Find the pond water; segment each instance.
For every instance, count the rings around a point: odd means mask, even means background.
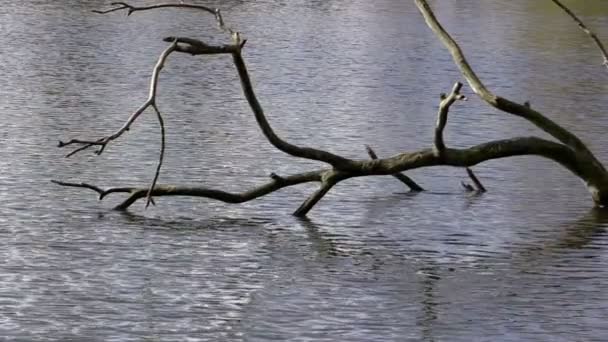
[[[110,1],[7,1],[0,9],[0,202],[0,336],[11,341],[263,341],[271,340],[368,341],[604,341],[608,339],[608,212],[592,209],[590,196],[577,178],[551,161],[524,157],[489,162],[473,168],[490,191],[478,197],[466,194],[459,183],[466,180],[465,170],[442,167],[417,170],[407,173],[429,191],[413,195],[392,177],[356,179],[339,184],[302,221],[290,215],[315,188],[314,184],[289,188],[246,204],[232,205],[196,198],[157,198],[157,206],[145,209],[142,201],[123,214],[110,209],[122,199],[116,194],[99,203],[92,191],[58,187],[50,179],[93,183],[105,187],[149,184],[158,157],[159,131],[153,113],[147,112],[128,133],[99,156],[87,152],[65,159],[66,150],[56,148],[57,140],[102,136],[116,129],[145,100],[151,69],[165,45],[161,38],[177,34],[217,42],[227,38],[217,31],[213,19],[197,13],[171,10],[142,13],[97,15],[90,11],[108,6]],[[389,0],[261,1],[226,0],[205,3],[223,8],[225,20],[244,33],[248,41],[244,54],[262,104],[277,132],[294,143],[322,148],[352,158],[366,158],[364,144],[372,145],[381,157],[431,146],[438,96],[462,79],[448,54],[426,26],[412,1]],[[471,62],[492,91],[517,101],[526,101],[579,135],[602,160],[608,160],[608,116],[608,76],[594,43],[549,1],[461,1],[432,1],[440,19],[460,43]],[[199,57],[173,54],[162,72],[158,104],[166,119],[168,146],[160,183],[213,186],[238,191],[267,181],[269,173],[288,174],[318,168],[317,164],[285,156],[264,140],[240,91],[235,70],[227,56]],[[543,133],[526,122],[488,108],[464,86],[470,101],[453,106],[446,134],[447,146],[464,147],[492,139]],[[603,0],[566,1],[608,43],[608,8]]]

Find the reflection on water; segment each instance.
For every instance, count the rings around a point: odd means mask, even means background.
[[[490,191],[482,196],[467,196],[459,186],[466,172],[448,167],[414,171],[408,174],[430,191],[411,195],[393,178],[352,179],[340,184],[302,221],[289,215],[314,188],[304,184],[237,207],[199,199],[159,198],[156,207],[145,210],[136,205],[129,214],[109,211],[121,194],[98,203],[92,193],[53,186],[51,177],[105,185],[148,184],[158,153],[158,127],[152,115],[144,115],[128,134],[99,157],[88,155],[67,159],[55,147],[57,139],[105,134],[119,127],[128,114],[145,99],[151,66],[165,45],[160,38],[177,34],[218,41],[213,19],[176,11],[100,16],[90,14],[98,1],[42,1],[10,2],[0,8],[1,58],[0,132],[0,335],[9,340],[175,341],[268,340],[437,341],[606,340],[605,318],[608,314],[607,211],[591,208],[591,199],[579,180],[551,162],[528,157],[489,162],[474,169]],[[354,158],[365,158],[364,144],[370,144],[383,156],[430,145],[438,96],[461,78],[449,57],[424,24],[411,1],[221,1],[227,19],[247,35],[246,56],[260,99],[277,131],[291,141],[327,149]],[[487,84],[499,94],[532,104],[581,136],[603,160],[608,160],[608,149],[601,138],[608,127],[604,112],[608,105],[608,77],[602,69],[592,42],[566,16],[540,1],[465,1],[436,3],[439,17],[456,37]],[[221,185],[234,190],[265,182],[269,173],[288,174],[317,166],[274,150],[263,138],[238,88],[238,80],[229,58],[172,56],[161,76],[159,105],[166,114],[169,146],[161,183]],[[495,112],[474,99],[453,108],[445,137],[448,145],[460,147],[496,138],[540,133],[527,123]],[[599,0],[569,3],[601,37],[608,37],[608,7]]]

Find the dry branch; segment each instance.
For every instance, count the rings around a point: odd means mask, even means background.
[[[99,195],[99,200],[103,200],[107,195],[114,193],[130,193],[136,190],[138,188],[130,187],[120,187],[110,188],[106,190],[90,184],[86,183],[76,183],[66,182],[55,180],[50,180],[55,184],[68,187],[72,187],[90,189],[98,193]],[[153,205],[155,203],[152,201]]]
[[[63,147],[73,145],[83,145],[65,156],[69,157],[92,146],[100,146],[100,149],[95,154],[101,154],[104,150],[108,143],[118,138],[128,131],[137,118],[149,107],[155,105],[157,89],[160,71],[161,71],[167,58],[177,47],[177,42],[174,42],[162,52],[153,70],[150,85],[148,98],[146,100],[127,120],[120,129],[108,136],[94,140],[72,139],[66,142],[60,141],[58,147]]]
[[[526,119],[558,140],[577,151],[587,154],[591,158],[595,159],[584,143],[575,135],[540,113],[527,106],[509,100],[493,94],[482,82],[467,61],[461,49],[449,34],[444,29],[438,21],[427,2],[424,0],[415,0],[418,7],[425,19],[427,24],[435,33],[451,54],[455,63],[470,86],[479,97],[490,105],[500,110]]]
[[[225,25],[221,12],[219,8],[213,8],[201,5],[178,3],[164,3],[146,6],[134,6],[124,2],[114,2],[110,4],[115,7],[104,10],[93,10],[92,12],[100,14],[105,14],[117,11],[127,10],[127,16],[130,16],[134,12],[151,10],[167,8],[188,9],[200,10],[214,15],[220,29],[231,34],[237,32]]]
[[[409,177],[402,173],[397,173],[392,176],[397,179],[403,183],[407,186],[408,186],[411,191],[418,192],[424,191],[424,189]],[[368,145],[366,145],[366,148],[367,152],[371,159],[375,160],[378,159],[378,158],[374,150]]]
[[[319,170],[310,172],[301,173],[285,177],[279,177],[279,179],[271,177],[271,181],[255,188],[241,192],[235,193],[222,190],[204,187],[181,187],[168,185],[164,186],[155,186],[152,192],[151,196],[178,196],[201,197],[217,200],[222,202],[234,204],[247,202],[289,186],[312,182],[322,182],[323,174],[330,170]],[[123,202],[114,208],[116,210],[125,210],[138,200],[147,196],[149,188],[136,188],[129,192],[132,194]],[[114,189],[110,189],[105,192],[110,192]]]
[[[604,64],[608,70],[608,53],[602,42],[600,40],[595,33],[588,28],[571,10],[558,0],[553,0],[551,1],[560,8],[574,20],[578,25],[594,42],[599,49],[602,55],[603,59],[603,66]]]
[[[443,139],[443,132],[446,126],[449,108],[455,101],[465,99],[459,92],[463,84],[456,83],[449,95],[443,97],[440,103],[432,148],[401,154],[388,158],[378,159],[372,149],[367,150],[372,159],[353,160],[320,149],[298,146],[285,141],[274,132],[256,96],[242,53],[245,41],[239,33],[226,27],[218,10],[196,5],[176,4],[163,4],[140,7],[131,6],[123,2],[114,3],[115,8],[99,12],[106,13],[126,9],[128,14],[138,11],[170,7],[183,8],[197,8],[215,15],[221,29],[231,33],[231,44],[211,45],[196,39],[180,37],[169,37],[164,40],[173,42],[161,55],[153,73],[148,100],[128,120],[119,131],[108,137],[92,141],[80,140],[59,144],[63,146],[74,144],[84,145],[72,153],[100,144],[102,152],[106,144],[122,135],[141,113],[150,105],[155,110],[161,127],[161,152],[156,172],[151,186],[147,188],[112,188],[104,190],[90,184],[55,182],[59,185],[91,189],[99,193],[101,198],[110,193],[127,192],[131,195],[115,209],[123,211],[139,199],[147,197],[149,201],[155,196],[186,196],[203,197],[230,203],[243,203],[268,194],[283,188],[309,182],[320,182],[320,187],[293,214],[304,217],[338,182],[355,177],[389,175],[397,177],[414,190],[423,189],[400,172],[412,169],[442,165],[467,168],[467,172],[480,192],[486,190],[469,168],[488,160],[525,155],[535,155],[550,159],[560,164],[585,181],[597,205],[608,205],[608,174],[603,166],[579,138],[575,135],[525,104],[519,104],[495,95],[486,88],[468,63],[459,46],[438,22],[429,5],[423,0],[415,0],[428,25],[448,49],[467,82],[478,96],[490,105],[505,112],[524,118],[551,135],[561,143],[535,137],[522,137],[491,141],[463,149],[447,148]],[[192,55],[226,54],[231,56],[240,80],[242,90],[259,127],[266,138],[274,147],[292,156],[327,163],[332,167],[285,177],[271,173],[269,182],[249,190],[235,193],[204,187],[183,187],[166,185],[156,186],[164,154],[164,124],[155,102],[158,75],[168,55],[173,52],[180,52]]]

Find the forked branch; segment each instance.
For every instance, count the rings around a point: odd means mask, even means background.
[[[408,186],[411,191],[418,192],[424,191],[424,189],[414,181],[414,180],[402,173],[397,173],[392,176],[397,179],[403,183],[407,186]],[[366,149],[368,154],[372,160],[377,160],[378,158],[377,154],[375,152],[370,146],[366,145]]]
[[[124,210],[141,198],[147,197],[149,202],[155,196],[190,196],[210,198],[228,203],[243,203],[287,187],[310,182],[320,182],[320,187],[293,214],[304,217],[338,182],[355,177],[389,175],[396,177],[416,191],[423,189],[401,172],[418,168],[441,166],[464,167],[479,191],[486,191],[469,167],[489,160],[524,155],[535,155],[550,159],[560,164],[585,181],[591,191],[595,204],[608,205],[608,174],[602,165],[578,137],[525,104],[519,104],[495,95],[487,89],[468,63],[459,46],[438,22],[426,0],[415,0],[428,25],[437,35],[450,52],[456,64],[475,93],[493,107],[526,119],[551,135],[562,143],[534,137],[523,137],[492,141],[463,149],[447,148],[443,138],[443,132],[446,126],[450,107],[455,101],[466,99],[460,92],[462,84],[456,83],[450,93],[442,98],[437,116],[433,147],[378,160],[373,150],[368,148],[371,159],[353,160],[319,149],[297,146],[282,139],[272,129],[256,96],[242,53],[246,40],[242,39],[239,33],[226,28],[218,10],[196,5],[178,4],[164,4],[140,7],[131,6],[123,2],[114,3],[115,8],[99,12],[106,13],[126,9],[128,14],[137,11],[168,7],[197,8],[215,15],[221,28],[230,32],[232,43],[220,45],[210,45],[197,39],[178,37],[169,37],[164,39],[173,43],[161,55],[153,73],[148,101],[134,113],[120,130],[109,137],[90,141],[71,141],[62,145],[77,144],[84,145],[72,153],[100,144],[100,153],[108,142],[117,138],[126,131],[135,120],[148,106],[152,106],[157,114],[161,128],[161,152],[155,176],[150,188],[112,188],[105,190],[86,183],[55,182],[59,185],[91,189],[102,197],[115,192],[126,192],[131,195],[115,209]],[[296,174],[287,177],[271,174],[269,182],[249,190],[235,193],[204,187],[156,186],[164,154],[164,124],[155,102],[158,73],[168,55],[174,51],[195,55],[226,54],[231,56],[239,77],[243,93],[263,134],[274,147],[292,156],[328,163],[332,168]]]
[[[458,67],[472,89],[479,97],[490,105],[502,111],[524,118],[566,145],[581,153],[586,154],[588,158],[593,159],[596,163],[600,164],[582,141],[578,137],[537,111],[525,105],[514,102],[496,95],[489,90],[479,78],[470,65],[464,55],[460,47],[438,21],[426,0],[414,0],[425,19],[427,24],[435,33],[451,54],[454,62]]]
[[[174,42],[162,52],[153,70],[150,85],[148,98],[146,100],[127,120],[117,131],[110,135],[99,139],[94,140],[72,139],[66,142],[60,141],[58,147],[64,147],[72,145],[83,145],[67,154],[66,157],[69,157],[79,152],[94,146],[99,146],[100,148],[95,153],[99,155],[103,152],[107,145],[112,141],[120,137],[129,130],[131,126],[140,115],[148,108],[155,105],[156,100],[156,96],[160,72],[164,66],[166,60],[169,55],[177,49],[177,42]]]
[[[213,8],[201,5],[180,3],[164,3],[146,6],[134,6],[124,2],[114,2],[110,4],[115,7],[104,10],[93,10],[94,13],[105,14],[117,11],[126,10],[128,16],[135,12],[167,8],[190,9],[203,11],[214,15],[220,29],[231,33],[236,32],[225,25],[221,12],[219,8]]]
[[[459,93],[463,83],[457,82],[453,87],[452,91],[449,95],[441,94],[441,101],[439,106],[438,115],[435,131],[434,142],[435,153],[436,153],[438,157],[441,157],[445,151],[445,145],[443,137],[443,132],[447,123],[447,120],[450,106],[457,100],[466,100],[465,96]]]

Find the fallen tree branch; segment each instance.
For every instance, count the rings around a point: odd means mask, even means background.
[[[156,186],[152,191],[151,195],[155,197],[166,196],[180,196],[203,197],[233,204],[247,202],[286,187],[311,182],[321,182],[323,174],[329,170],[320,170],[316,171],[301,173],[278,179],[272,178],[270,182],[246,191],[238,193],[233,193],[217,189],[202,187]],[[130,196],[123,202],[114,208],[116,210],[125,210],[139,199],[147,196],[149,188],[133,189]]]
[[[156,186],[153,189],[151,195],[155,197],[166,196],[180,196],[203,197],[233,204],[247,202],[286,187],[311,182],[323,182],[323,175],[332,171],[325,169],[297,174],[285,177],[281,177],[271,174],[271,181],[255,188],[238,193],[234,193],[221,190],[204,187],[182,187],[170,185]],[[150,188],[124,187],[111,188],[104,190],[96,186],[84,183],[72,183],[53,180],[52,182],[62,186],[84,188],[93,190],[100,194],[100,200],[112,193],[129,193],[130,195],[126,200],[114,208],[116,210],[125,210],[138,200],[147,196]]]
[[[409,177],[402,173],[397,173],[392,176],[397,179],[406,185],[411,191],[418,192],[424,191],[424,189],[413,180]],[[367,152],[371,159],[375,160],[378,159],[378,158],[375,152],[369,145],[365,145]]]
[[[409,153],[404,153],[390,158],[364,161],[358,162],[359,168],[357,172],[344,172],[325,169],[283,177],[272,174],[270,182],[256,188],[240,193],[230,193],[222,190],[203,187],[155,186],[151,195],[155,197],[164,196],[184,196],[203,197],[229,203],[241,203],[249,201],[286,187],[309,182],[322,182],[322,187],[306,201],[308,205],[302,205],[300,212],[307,212],[337,183],[348,178],[369,176],[391,175],[404,171],[419,168],[438,166],[470,167],[488,160],[524,155],[537,155],[556,161],[580,177],[584,179],[588,171],[585,166],[578,163],[576,153],[565,145],[535,137],[522,137],[513,139],[497,140],[481,144],[465,149],[458,149],[446,148],[444,156],[439,158],[432,148]],[[146,196],[150,188],[125,188],[130,190],[130,197],[114,209],[125,210],[137,200]],[[110,189],[105,192],[119,192]]]
[[[509,100],[493,94],[482,82],[467,61],[460,47],[444,29],[438,21],[426,0],[415,0],[415,1],[427,24],[433,31],[448,50],[452,56],[454,62],[458,67],[471,88],[480,98],[490,105],[500,110],[523,118],[529,121],[561,142],[579,152],[586,154],[588,158],[593,159],[598,165],[602,165],[595,158],[586,146],[578,137],[545,116],[529,107]]]
[[[525,104],[521,105],[495,95],[486,88],[467,62],[459,46],[441,26],[425,0],[415,0],[427,23],[449,50],[456,64],[475,93],[490,105],[505,112],[525,118],[561,142],[556,142],[534,137],[523,137],[491,141],[464,149],[447,148],[443,139],[443,132],[446,126],[449,108],[457,100],[465,98],[459,93],[462,84],[456,83],[450,94],[442,98],[439,108],[433,147],[380,159],[369,149],[371,159],[353,160],[319,149],[297,146],[282,139],[273,131],[255,94],[247,68],[241,52],[246,41],[237,32],[230,30],[232,43],[220,45],[210,45],[197,39],[178,37],[169,37],[164,39],[173,43],[164,51],[155,67],[150,88],[150,95],[141,112],[134,114],[119,131],[120,136],[143,110],[151,105],[156,112],[161,128],[161,152],[156,172],[151,186],[147,188],[112,188],[104,190],[86,183],[55,182],[60,185],[90,189],[99,193],[101,198],[110,193],[127,192],[131,195],[114,209],[125,210],[140,198],[146,197],[149,201],[158,196],[186,196],[203,197],[230,203],[243,203],[287,187],[310,182],[320,182],[321,186],[295,211],[295,215],[304,216],[340,181],[355,177],[387,175],[398,177],[402,181],[407,178],[396,176],[401,172],[413,169],[442,165],[468,168],[467,172],[480,191],[486,190],[469,168],[487,160],[526,155],[535,155],[550,159],[560,164],[585,181],[597,205],[608,205],[608,174],[603,166],[578,137]],[[158,74],[167,56],[174,51],[195,55],[226,54],[231,56],[239,77],[243,93],[264,136],[276,148],[292,156],[323,162],[331,165],[332,169],[324,169],[283,177],[272,173],[269,182],[249,190],[235,193],[204,187],[184,187],[164,185],[156,186],[164,154],[164,125],[162,116],[156,106],[155,99]],[[84,145],[78,151],[94,145],[101,145],[100,154],[107,143],[101,140],[71,142]],[[127,9],[129,14],[137,8],[121,2],[113,4],[119,9]],[[174,4],[142,7],[138,10],[166,7],[184,7]],[[219,12],[214,10],[217,20],[224,25]],[[59,143],[65,146],[71,143]]]
[[[278,149],[292,156],[319,161],[327,163],[340,170],[348,170],[354,167],[354,161],[322,150],[306,147],[302,147],[289,143],[278,136],[274,131],[266,118],[264,111],[255,94],[247,68],[241,53],[243,43],[237,33],[233,37],[233,44],[229,45],[213,46],[197,40],[172,37],[168,37],[163,40],[174,40],[180,44],[175,51],[196,55],[219,54],[230,54],[233,58],[234,64],[241,82],[241,87],[256,120],[264,135],[271,144]]]
[[[178,3],[164,3],[146,6],[134,6],[124,2],[114,2],[110,4],[115,7],[105,10],[93,10],[94,13],[105,14],[122,10],[127,10],[127,16],[129,16],[135,12],[167,8],[188,9],[200,10],[214,15],[219,28],[223,31],[228,33],[232,36],[234,33],[238,34],[238,32],[225,25],[221,11],[219,8],[213,8],[201,5],[191,4],[186,4],[182,2]]]
[[[602,55],[603,59],[603,66],[604,64],[608,70],[608,53],[606,49],[601,41],[594,32],[589,29],[574,13],[559,0],[553,0],[551,1],[560,8],[575,21],[578,25],[594,42],[599,49]]]

